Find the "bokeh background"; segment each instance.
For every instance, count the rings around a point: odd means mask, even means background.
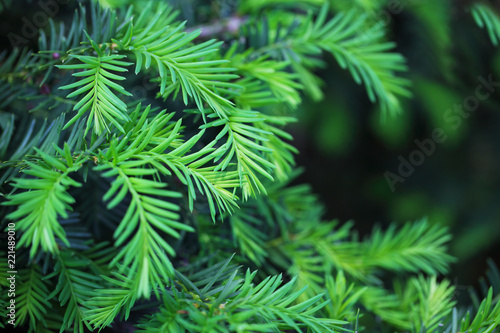
[[[296,157],[297,165],[305,170],[294,182],[309,183],[325,205],[325,219],[353,220],[360,235],[368,234],[375,224],[386,226],[391,222],[402,223],[428,216],[431,222],[448,225],[454,237],[449,251],[459,259],[450,275],[457,285],[476,285],[478,278],[486,271],[488,257],[500,264],[500,87],[472,113],[455,128],[444,116],[455,104],[462,104],[466,97],[474,94],[480,76],[500,82],[500,47],[493,45],[486,30],[477,26],[469,10],[471,2],[446,0],[330,0],[333,11],[356,9],[387,23],[389,39],[397,43],[397,51],[406,56],[408,67],[407,77],[413,81],[411,89],[414,98],[402,100],[402,112],[394,116],[384,117],[376,105],[369,101],[364,87],[356,85],[348,72],[341,69],[334,59],[325,55],[328,66],[316,73],[323,79],[324,100],[316,101],[306,96],[298,111],[299,121],[290,128],[295,138],[294,144],[300,152]],[[182,0],[170,0],[172,4],[181,10],[182,16],[190,22],[209,24],[234,15],[244,16],[253,10],[273,10],[272,6],[258,6],[265,1],[223,0],[214,1]],[[428,139],[435,128],[442,128],[449,138],[444,142],[436,145],[436,151],[403,182],[398,182],[392,192],[384,176],[387,171],[397,173],[400,155],[407,159],[411,152],[418,148],[414,141]],[[1,50],[10,50],[13,46],[6,37],[8,32],[21,33],[23,16],[29,17],[38,10],[33,1],[20,0],[8,14],[0,12]],[[57,19],[70,20],[71,14],[77,5],[75,1],[61,1],[69,4],[63,5],[57,15]],[[302,9],[326,0],[303,0],[294,2]],[[107,6],[131,2],[125,0],[102,0]],[[489,5],[494,6],[500,14],[500,1],[489,1]],[[36,48],[36,37],[27,41],[31,47]]]
[[[355,84],[347,72],[340,69],[333,58],[328,60],[328,69],[319,73],[325,82],[325,98],[319,105],[307,98],[299,115],[299,124],[293,128],[296,148],[301,152],[296,161],[306,169],[298,181],[310,183],[326,205],[326,218],[339,218],[343,221],[354,220],[361,235],[368,233],[375,224],[386,226],[391,222],[402,223],[427,216],[431,222],[448,225],[453,235],[450,252],[458,259],[450,275],[456,285],[476,285],[480,276],[484,274],[488,257],[500,263],[500,89],[498,89],[473,112],[458,125],[447,118],[446,113],[456,105],[461,105],[467,96],[474,96],[479,76],[486,78],[491,74],[494,81],[500,81],[500,49],[492,44],[486,31],[476,25],[468,9],[469,3],[439,1],[412,1],[398,14],[390,15],[389,26],[391,39],[397,43],[397,50],[406,57],[409,69],[407,76],[413,81],[412,88],[413,98],[403,102],[403,112],[384,121],[376,105],[370,103],[362,87]],[[397,173],[400,155],[406,159],[418,147],[414,141],[430,139],[435,128],[442,128],[449,138],[444,142],[436,145],[436,150],[403,182],[395,183],[395,191],[391,191],[384,176],[387,171]],[[500,4],[497,0],[492,5]]]

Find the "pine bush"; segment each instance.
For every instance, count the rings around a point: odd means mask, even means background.
[[[396,118],[405,111],[401,104],[413,97],[406,61],[388,35],[386,26],[373,12],[386,6],[386,1],[254,0],[204,4],[196,14],[181,11],[187,7],[178,1],[83,1],[64,5],[54,0],[59,9],[74,10],[72,16],[56,15],[40,30],[37,46],[30,45],[22,35],[8,34],[13,47],[0,53],[0,180],[2,241],[0,279],[1,329],[34,332],[331,332],[492,332],[500,325],[499,274],[492,263],[486,290],[465,304],[457,303],[455,286],[445,276],[455,259],[448,252],[450,231],[425,219],[383,229],[375,228],[369,237],[358,238],[352,222],[323,221],[323,206],[308,186],[294,181],[300,172],[294,162],[297,151],[286,126],[296,121],[303,97],[318,102],[324,94],[318,71],[334,61],[358,83],[381,112],[383,119]],[[490,4],[477,2],[464,9],[497,46],[500,36],[500,16]],[[219,5],[230,11],[214,22],[203,22],[203,9]],[[18,4],[6,0],[0,7],[4,15]],[[11,296],[10,276],[15,275],[15,297]],[[7,306],[15,299],[15,318]],[[195,22],[181,21],[190,15]]]

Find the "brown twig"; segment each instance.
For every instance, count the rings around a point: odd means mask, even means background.
[[[243,24],[247,22],[247,17],[243,17],[235,15],[221,21],[217,21],[212,24],[208,25],[202,25],[187,29],[187,33],[200,29],[202,33],[197,37],[201,39],[206,39],[226,33],[235,34],[237,33]]]

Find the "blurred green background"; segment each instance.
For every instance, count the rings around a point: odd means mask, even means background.
[[[479,76],[500,82],[500,49],[492,44],[486,31],[475,24],[467,3],[440,1],[406,1],[403,11],[387,18],[390,38],[397,43],[397,50],[407,58],[409,70],[407,74],[412,81],[413,98],[404,102],[402,114],[384,120],[376,106],[370,103],[362,87],[355,84],[347,72],[340,69],[334,59],[328,59],[328,69],[318,73],[325,82],[324,88],[325,98],[318,104],[306,98],[298,125],[293,128],[295,143],[300,152],[296,162],[307,170],[298,181],[310,183],[325,203],[327,218],[339,218],[343,221],[354,220],[361,235],[370,231],[374,224],[387,225],[393,221],[399,223],[428,216],[431,222],[448,225],[454,237],[451,246],[451,254],[459,258],[450,275],[457,285],[475,284],[486,268],[486,259],[491,258],[498,264],[500,260],[500,98],[500,86],[467,117],[450,119],[454,105],[461,105],[468,96],[474,96]],[[417,147],[414,141],[430,139],[435,128],[443,128],[448,140],[436,145],[436,150],[403,182],[397,182],[393,193],[383,175],[388,171],[397,174],[401,154],[406,160]]]

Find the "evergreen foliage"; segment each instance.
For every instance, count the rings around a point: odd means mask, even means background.
[[[482,295],[467,309],[455,301],[453,284],[439,276],[448,272],[455,259],[447,253],[451,237],[447,229],[422,220],[385,229],[375,228],[367,238],[357,238],[352,222],[322,221],[323,208],[309,187],[292,183],[299,173],[294,164],[295,150],[286,126],[296,121],[296,114],[304,95],[318,101],[324,96],[316,69],[326,66],[328,56],[335,60],[382,110],[384,117],[397,116],[404,100],[411,97],[406,61],[386,35],[385,26],[366,13],[382,6],[383,1],[358,1],[349,9],[339,3],[331,6],[325,1],[241,1],[239,9],[245,15],[239,35],[201,36],[202,30],[189,28],[171,3],[151,1],[82,1],[68,26],[54,19],[40,34],[37,50],[18,49],[0,54],[0,176],[2,231],[13,221],[16,227],[17,307],[16,327],[30,332],[103,331],[129,323],[140,332],[367,332],[381,330],[421,332],[492,332],[500,324],[499,283],[498,272],[492,274]],[[478,3],[471,6],[471,13],[479,27],[485,27],[494,45],[500,37],[499,16],[491,6]],[[5,312],[7,301],[7,266],[3,259],[0,263],[0,308]],[[149,80],[159,86],[142,99],[133,94],[138,78]],[[7,11],[16,3],[5,2],[0,10]]]

